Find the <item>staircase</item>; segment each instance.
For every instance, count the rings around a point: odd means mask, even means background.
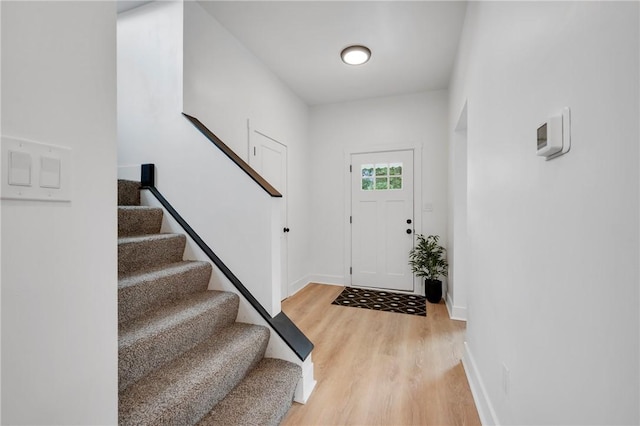
[[[291,406],[296,385],[301,375],[301,367],[283,360],[263,358],[271,333],[266,327],[236,322],[240,297],[233,293],[207,290],[212,270],[210,263],[182,260],[187,238],[182,234],[160,234],[163,210],[140,205],[139,182],[118,181],[118,229],[119,415],[119,425],[278,425]]]

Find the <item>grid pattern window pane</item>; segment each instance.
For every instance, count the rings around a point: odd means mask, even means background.
[[[380,163],[378,164],[365,164],[361,165],[361,189],[365,191],[376,190],[398,190],[402,189],[402,163]]]

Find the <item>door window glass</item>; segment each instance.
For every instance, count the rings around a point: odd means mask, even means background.
[[[398,190],[402,189],[402,163],[380,163],[378,164],[365,164],[361,165],[361,189],[365,191],[374,190]]]
[[[370,164],[363,164],[361,167],[361,189],[366,191],[374,189],[374,177],[373,179],[374,171],[374,165]]]

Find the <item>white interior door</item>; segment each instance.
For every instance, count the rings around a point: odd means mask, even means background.
[[[408,264],[408,254],[413,246],[414,211],[413,174],[413,150],[408,150],[397,151],[351,154],[351,192],[352,272],[351,279],[352,285],[397,290],[414,291],[413,275]]]
[[[250,130],[250,145],[249,162],[252,168],[255,170],[282,194],[281,225],[282,232],[281,235],[281,299],[288,297],[288,246],[287,233],[288,233],[287,220],[287,146],[255,130]]]

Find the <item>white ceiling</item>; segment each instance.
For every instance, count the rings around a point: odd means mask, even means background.
[[[201,1],[202,6],[239,40],[289,87],[309,105],[313,105],[447,88],[455,57],[466,10],[466,1],[258,1]],[[372,50],[370,62],[360,66],[347,66],[341,62],[339,54],[343,48],[352,44],[364,44]]]

